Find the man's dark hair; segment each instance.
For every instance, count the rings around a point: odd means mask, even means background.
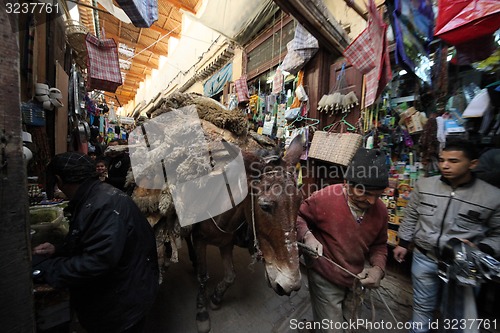
[[[470,160],[474,160],[479,158],[479,154],[477,150],[475,145],[470,141],[462,139],[448,139],[446,142],[445,146],[442,151],[462,151],[466,157]]]
[[[97,163],[103,163],[107,168],[109,164],[109,161],[104,157],[100,156],[95,159],[95,163],[97,166]]]

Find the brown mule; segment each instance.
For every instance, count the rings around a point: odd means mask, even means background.
[[[199,283],[199,290],[197,298],[197,319],[198,332],[210,332],[210,319],[207,307],[206,289],[208,280],[206,256],[206,245],[218,246],[222,258],[224,270],[224,278],[216,286],[210,298],[210,305],[213,310],[219,308],[223,297],[228,288],[234,283],[235,277],[232,254],[234,245],[248,245],[254,256],[265,264],[266,277],[271,288],[279,295],[289,295],[301,287],[301,276],[299,268],[299,256],[297,243],[296,218],[301,201],[301,195],[296,183],[295,168],[303,149],[300,139],[296,138],[290,145],[284,158],[278,155],[262,156],[256,153],[243,153],[248,184],[248,195],[242,202],[232,209],[210,219],[194,224],[191,236],[196,256],[196,265]]]

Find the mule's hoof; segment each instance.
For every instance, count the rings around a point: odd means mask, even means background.
[[[210,300],[209,305],[212,310],[218,310],[222,307],[221,306],[222,301],[218,299],[217,299],[212,295],[210,298]]]
[[[201,321],[197,319],[196,321],[198,333],[206,333],[210,332],[211,328],[210,318],[204,321]]]

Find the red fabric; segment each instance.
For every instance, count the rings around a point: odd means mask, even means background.
[[[114,93],[119,86],[122,85],[122,78],[119,63],[118,52],[116,44],[113,39],[99,39],[89,33],[86,37],[86,44],[88,55],[87,61],[88,71],[87,85],[89,89],[93,89],[102,90]]]
[[[313,234],[323,245],[323,254],[354,274],[360,273],[364,266],[366,257],[372,266],[378,266],[385,270],[387,255],[387,225],[388,217],[386,205],[380,200],[366,212],[361,223],[356,222],[350,210],[343,192],[343,184],[335,184],[327,187],[314,193],[304,201],[299,210],[297,221],[298,239],[302,240],[307,230],[311,230]],[[314,260],[311,268],[329,281],[342,286],[351,287],[354,278],[326,260]]]
[[[500,1],[496,0],[440,0],[438,8],[439,12],[436,24],[434,35],[440,38],[449,44],[455,45],[467,42],[480,37],[490,35],[500,28]]]
[[[235,85],[237,96],[239,102],[245,102],[249,101],[249,94],[247,82],[247,77],[245,74],[235,81]]]
[[[373,24],[370,22],[368,27],[346,48],[343,54],[346,59],[357,69],[362,73],[366,74],[376,67],[376,55],[375,51],[371,42],[371,32],[369,31],[373,29]]]
[[[382,92],[386,85],[392,78],[392,73],[390,65],[390,61],[387,49],[386,31],[387,27],[377,10],[374,1],[370,0],[368,7],[370,17],[368,26],[348,47],[344,52],[345,58],[357,69],[362,73],[366,75],[366,82],[365,105],[367,107],[375,103],[376,99]]]

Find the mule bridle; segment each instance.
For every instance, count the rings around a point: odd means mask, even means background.
[[[250,186],[251,208],[251,216],[252,228],[254,239],[254,247],[256,251],[256,255],[259,259],[263,257],[256,234],[255,213],[254,198],[254,194]],[[287,171],[279,170],[273,170],[271,171],[264,172],[261,176],[273,174],[277,174],[279,173],[287,175],[294,180],[294,184],[296,185],[296,181],[295,174],[291,172]],[[243,221],[236,229],[232,231],[228,231],[224,230],[220,227],[212,216],[210,216],[213,223],[220,232],[227,234],[231,234],[237,231],[244,225],[246,221]]]
[[[228,231],[224,230],[220,227],[212,216],[210,216],[211,219],[213,223],[220,232],[227,234],[232,234],[239,230],[245,223],[247,221],[243,221],[236,229],[232,231]]]
[[[251,211],[252,227],[254,239],[254,247],[256,251],[255,255],[257,259],[261,259],[263,256],[262,252],[260,249],[259,243],[256,234],[255,213],[254,198],[254,194],[251,187],[250,193],[251,199]],[[285,174],[289,176],[294,180],[294,184],[296,185],[296,181],[295,174],[288,171],[278,170],[275,170],[271,171],[263,172],[261,176],[272,174],[276,174],[278,173]]]

